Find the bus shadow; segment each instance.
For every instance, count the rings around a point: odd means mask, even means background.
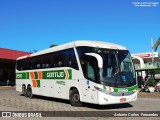
[[[83,107],[99,110],[103,110],[116,109],[129,108],[133,107],[131,104],[127,103],[120,104],[106,105],[100,105],[87,103],[83,103],[82,107]],[[48,101],[61,103],[65,104],[70,105],[70,101],[68,100],[66,100],[58,98],[48,97],[44,96],[34,95],[34,98],[32,99],[36,99]],[[20,95],[24,97],[22,94]]]
[[[48,101],[61,103],[68,104],[70,104],[69,100],[61,99],[59,98],[49,97],[37,95],[34,95],[33,99],[38,99]]]
[[[99,110],[103,110],[116,109],[129,108],[134,107],[130,104],[128,103],[119,104],[107,105],[98,105],[94,104],[84,103],[83,106],[84,107],[95,109]]]

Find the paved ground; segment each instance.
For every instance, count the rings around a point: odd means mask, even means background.
[[[84,104],[84,106],[82,107],[74,107],[70,105],[69,101],[65,100],[58,99],[45,97],[37,96],[33,99],[26,98],[16,91],[14,87],[0,87],[0,111],[70,111],[74,113],[72,114],[76,114],[75,110],[76,111],[93,111],[90,113],[88,112],[88,114],[94,114],[95,111],[95,115],[97,111],[130,111],[134,112],[135,111],[160,111],[160,98],[150,98],[152,97],[147,98],[142,96],[139,97],[137,101],[129,104],[115,105],[111,105],[101,106],[90,104]],[[73,118],[65,117],[57,117],[51,118],[50,117],[44,118],[31,118],[36,120],[57,119],[73,119],[86,120],[113,119],[117,119],[121,120],[122,118],[121,116],[120,118],[114,117],[110,118],[106,117],[83,117],[79,116],[81,117],[72,117]],[[155,117],[153,118],[144,117],[140,117],[135,119],[151,119],[160,119],[160,118]],[[129,117],[131,118],[125,117],[123,118],[127,120],[129,119],[133,119],[136,117]],[[16,118],[11,118],[16,120],[18,119]],[[82,114],[83,113],[76,113],[78,114]],[[1,116],[0,120],[3,118]],[[28,118],[24,118],[22,119],[26,119]]]
[[[152,93],[148,92],[140,92],[139,95],[139,97],[148,98],[155,98],[160,99],[160,92],[156,92]]]

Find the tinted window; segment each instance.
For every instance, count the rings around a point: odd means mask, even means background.
[[[68,49],[56,52],[46,54],[33,57],[22,59],[17,61],[17,70],[23,70],[40,69],[50,68],[61,67],[70,67],[78,70],[78,66],[75,55],[73,48],[69,49]]]

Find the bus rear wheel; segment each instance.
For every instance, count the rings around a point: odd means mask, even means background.
[[[27,97],[32,98],[33,98],[32,90],[31,86],[28,86],[27,91]]]
[[[82,103],[80,101],[80,97],[79,93],[77,89],[73,89],[72,91],[71,89],[70,96],[70,102],[72,106],[77,106],[78,107],[82,106]]]
[[[22,89],[22,93],[26,98],[27,95],[27,91],[25,86],[23,84]]]

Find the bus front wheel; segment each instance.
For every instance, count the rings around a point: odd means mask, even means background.
[[[73,89],[72,91],[71,89],[70,96],[70,102],[72,106],[77,106],[78,107],[82,106],[82,103],[80,101],[80,97],[79,93],[77,89]]]

